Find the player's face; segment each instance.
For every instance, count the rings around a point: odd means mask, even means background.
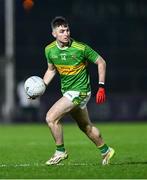
[[[58,28],[57,26],[53,32],[53,36],[57,39],[56,40],[63,44],[67,44],[69,42],[70,38],[70,31],[68,25],[67,27],[63,26],[59,26]]]

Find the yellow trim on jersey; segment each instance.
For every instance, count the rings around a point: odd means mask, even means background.
[[[79,72],[85,68],[86,64],[84,63],[79,63],[81,64],[74,66],[76,65],[55,65],[59,73],[59,74],[64,75],[75,75],[79,73]]]
[[[85,47],[83,44],[78,43],[74,41],[71,46],[84,51]]]
[[[48,45],[47,46],[46,48],[50,49],[51,48],[55,46],[56,46],[56,41],[54,41]]]

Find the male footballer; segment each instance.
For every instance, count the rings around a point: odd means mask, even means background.
[[[67,158],[68,154],[64,146],[63,129],[60,120],[65,114],[69,113],[72,117],[77,123],[79,127],[88,137],[96,146],[99,150],[102,156],[102,165],[106,165],[110,163],[110,160],[113,156],[115,152],[113,148],[109,147],[104,141],[101,135],[99,130],[92,124],[88,113],[87,106],[86,106],[90,98],[91,94],[90,79],[87,68],[89,62],[93,63],[97,66],[98,70],[99,86],[96,96],[96,104],[104,103],[106,99],[105,90],[105,82],[106,64],[103,58],[99,54],[86,44],[79,42],[75,40],[70,37],[70,31],[68,23],[64,17],[60,16],[54,18],[51,22],[52,34],[55,39],[56,40],[46,46],[45,51],[46,59],[47,57],[48,66],[47,70],[44,75],[43,79],[46,86],[51,82],[57,72],[59,73],[61,80],[61,90],[63,95],[48,111],[46,117],[46,121],[50,129],[56,145],[56,149],[53,155],[46,163],[46,165],[54,165]]]

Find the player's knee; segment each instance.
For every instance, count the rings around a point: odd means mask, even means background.
[[[49,127],[52,127],[54,123],[54,121],[51,115],[47,114],[46,117],[46,121]]]
[[[87,125],[85,129],[86,134],[90,134],[92,130],[92,125]]]

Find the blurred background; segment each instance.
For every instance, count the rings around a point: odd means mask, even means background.
[[[96,105],[95,100],[95,95],[97,91],[98,85],[97,69],[95,65],[90,64],[89,69],[91,77],[92,96],[88,106],[91,118],[94,121],[142,121],[147,119],[147,85],[146,81],[147,77],[146,63],[147,51],[147,0],[125,0],[121,1],[115,0],[64,0],[60,1],[54,0],[35,0],[27,6],[23,0],[0,0],[0,89],[0,123],[27,122],[45,122],[45,115],[48,109],[61,96],[60,89],[60,83],[58,75],[50,85],[45,93],[39,100],[32,102],[26,101],[23,86],[24,80],[30,76],[35,75],[42,77],[47,68],[47,64],[44,52],[44,47],[54,39],[51,34],[50,21],[56,16],[60,15],[65,16],[69,22],[71,30],[71,36],[76,40],[85,42],[96,50],[107,62],[107,76],[106,80],[107,102],[102,105]],[[69,120],[67,116],[64,121]]]

